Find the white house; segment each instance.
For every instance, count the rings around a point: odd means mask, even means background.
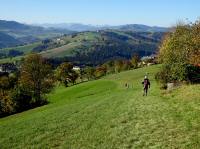
[[[80,67],[76,66],[75,67],[74,65],[73,70],[78,71],[80,71]]]
[[[3,72],[3,68],[4,67],[0,66],[0,72]]]

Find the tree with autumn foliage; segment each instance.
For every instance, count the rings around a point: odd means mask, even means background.
[[[132,66],[134,69],[138,68],[138,63],[140,62],[140,58],[138,54],[136,53],[135,53],[132,58],[131,61]]]
[[[56,73],[57,79],[67,87],[69,83],[73,83],[74,84],[78,77],[79,76],[77,72],[73,70],[73,64],[65,62],[63,63],[57,68]]]
[[[95,68],[93,67],[86,67],[83,69],[84,75],[84,77],[88,79],[86,80],[90,80],[95,79]]]
[[[25,91],[29,93],[32,97],[32,103],[37,105],[44,104],[42,103],[46,100],[42,96],[50,92],[54,86],[54,83],[53,70],[49,64],[47,62],[41,55],[37,54],[30,54],[25,58],[21,68],[20,75],[20,84],[24,90]]]
[[[199,67],[198,66],[200,63],[200,23],[198,20],[196,23],[192,24],[179,24],[173,29],[175,30],[171,32],[166,35],[163,41],[159,51],[159,61],[164,64],[163,65],[162,69],[157,76],[159,77],[166,80],[163,82],[180,81],[200,81],[200,76],[198,75],[199,71]],[[160,77],[163,76],[165,77]]]
[[[95,74],[96,78],[99,78],[106,75],[107,69],[105,66],[98,66],[95,71]]]
[[[198,21],[197,22],[193,24],[192,29],[191,45],[192,45],[190,49],[191,49],[190,51],[190,55],[189,62],[194,65],[196,66],[200,66],[200,20]]]
[[[10,113],[14,112],[14,108],[15,104],[11,97],[10,96],[10,91],[11,85],[10,81],[9,76],[1,76],[0,79],[0,117],[5,115],[12,114]]]

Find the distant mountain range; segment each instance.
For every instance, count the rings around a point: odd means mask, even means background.
[[[47,28],[55,28],[66,29],[68,30],[80,32],[85,31],[105,30],[106,29],[113,29],[125,31],[145,32],[166,32],[170,29],[169,28],[163,27],[154,26],[150,26],[139,24],[131,24],[115,26],[105,25],[98,26],[92,25],[87,25],[79,23],[62,23],[58,24],[41,24],[36,26],[41,26]]]
[[[29,25],[24,24],[13,21],[0,20],[0,48],[2,48],[20,45],[27,44],[39,41],[44,39],[49,38],[60,36],[64,34],[70,34],[74,32],[66,29],[57,28],[59,29],[51,28],[46,28],[37,26]]]

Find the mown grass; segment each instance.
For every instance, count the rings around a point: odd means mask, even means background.
[[[192,148],[190,149],[200,148],[200,97],[200,85],[190,85],[182,87],[169,93],[160,91],[158,84],[154,80],[154,74],[159,70],[159,66],[149,67],[107,76],[101,80],[93,81],[66,88],[59,86],[49,95],[50,104],[45,106],[0,119],[0,148],[55,148],[84,149],[97,148],[101,149],[106,148],[110,149],[123,148],[183,148]],[[148,72],[151,82],[151,87],[149,96],[145,97],[142,96],[142,87],[141,82],[146,71]],[[127,89],[123,85],[128,82],[131,88]]]

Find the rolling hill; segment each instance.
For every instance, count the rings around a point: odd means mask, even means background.
[[[0,119],[0,145],[2,149],[17,148],[68,148],[75,149],[79,148],[84,149],[105,149],[132,148],[136,149],[145,148],[183,148],[192,149],[200,147],[200,137],[199,132],[200,127],[199,108],[200,99],[199,101],[200,85],[189,85],[183,86],[169,93],[160,90],[158,85],[154,79],[154,75],[159,69],[160,65],[129,71],[107,76],[102,79],[81,84],[66,88],[62,86],[58,86],[55,91],[48,95],[50,103],[48,105]],[[151,83],[150,95],[146,97],[142,97],[142,87],[141,82],[146,71],[148,72]],[[128,90],[123,85],[128,82],[131,86]]]
[[[71,36],[66,36],[59,39],[63,42],[67,44],[62,45],[62,46],[47,50],[40,52],[44,57],[56,59],[65,59],[74,62],[78,64],[90,64],[97,65],[109,60],[114,59],[130,59],[134,53],[138,53],[140,56],[144,56],[149,55],[156,53],[159,44],[164,34],[165,33],[159,32],[154,33],[148,32],[133,32],[129,31],[109,30],[100,30],[102,31],[90,32],[84,32],[75,34]]]
[[[61,36],[47,41],[49,42],[39,42],[22,46],[11,48],[1,49],[0,53],[7,54],[11,50],[16,50],[27,54],[31,52],[39,52],[45,57],[49,59],[53,59],[56,61],[70,61],[78,65],[96,65],[104,63],[106,61],[113,59],[130,59],[134,53],[138,53],[140,56],[144,56],[149,55],[156,53],[158,47],[164,34],[163,32],[135,32],[131,31],[111,30],[101,30],[99,31],[91,31],[76,33],[69,35]]]
[[[22,42],[7,34],[2,32],[0,32],[0,48],[5,48],[9,46],[15,46],[21,44],[22,44]]]

